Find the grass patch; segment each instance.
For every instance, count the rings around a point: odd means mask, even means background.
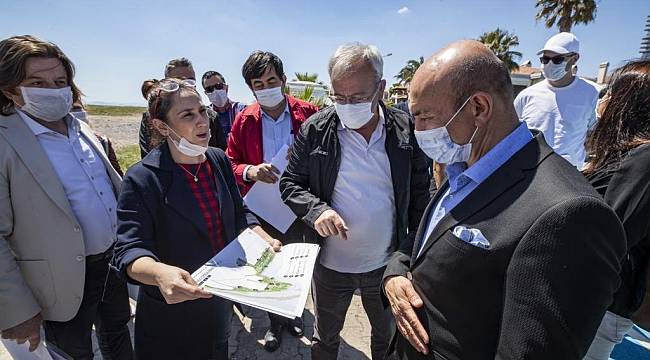
[[[89,115],[117,116],[126,116],[141,115],[146,109],[145,107],[131,106],[118,106],[96,105],[87,105],[86,109]]]
[[[138,145],[128,145],[116,150],[116,155],[121,168],[125,174],[127,169],[140,160],[140,149]]]

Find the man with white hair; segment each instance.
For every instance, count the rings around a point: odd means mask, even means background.
[[[575,76],[572,70],[579,59],[579,41],[572,33],[562,32],[550,38],[539,52],[544,80],[522,91],[516,98],[514,102],[516,111],[520,119],[528,124],[529,128],[541,131],[544,135],[546,142],[559,154],[579,169],[583,168],[586,156],[585,143],[587,132],[596,124],[596,117],[595,110],[599,92],[598,85],[590,81]]]
[[[386,84],[383,78],[383,63],[381,55],[375,46],[354,43],[338,47],[329,62],[329,73],[332,83],[334,105],[327,108],[314,115],[304,124],[296,138],[289,163],[280,181],[280,187],[283,199],[296,215],[314,229],[305,236],[323,246],[314,271],[312,290],[316,317],[312,347],[312,359],[336,359],[340,342],[340,333],[354,292],[359,289],[363,305],[372,326],[371,341],[372,359],[383,359],[392,333],[391,316],[382,303],[380,283],[390,256],[395,251],[410,255],[417,226],[429,199],[428,188],[429,181],[426,160],[413,135],[413,127],[406,113],[385,106],[381,100]]]

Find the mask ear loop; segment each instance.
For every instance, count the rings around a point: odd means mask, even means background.
[[[454,114],[450,119],[444,126],[445,127],[447,127],[455,118],[463,109],[467,103],[468,103],[471,98],[471,96],[469,96],[461,106]]]

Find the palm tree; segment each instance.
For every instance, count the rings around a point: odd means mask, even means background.
[[[293,80],[312,82],[316,82],[318,78],[318,74],[317,73],[313,73],[309,74],[308,72],[301,73],[296,71],[295,76],[296,78]]]
[[[414,75],[417,70],[424,62],[424,58],[421,57],[417,60],[409,60],[405,66],[399,71],[395,78],[399,80],[399,84],[406,85],[410,83]]]
[[[517,36],[504,30],[497,28],[496,30],[483,33],[478,40],[492,50],[499,59],[504,62],[509,71],[517,70],[519,67],[517,60],[521,59],[523,53],[516,51],[509,50],[519,45],[519,41]]]
[[[551,28],[556,24],[561,32],[570,32],[573,25],[584,24],[594,21],[597,10],[597,5],[595,0],[537,0],[535,7],[540,9],[536,15],[536,21],[544,20],[546,28]]]

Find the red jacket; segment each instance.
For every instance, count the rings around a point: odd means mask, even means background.
[[[228,138],[228,143],[226,154],[231,162],[235,177],[242,191],[242,197],[246,194],[254,182],[244,182],[243,177],[243,173],[247,165],[258,165],[263,163],[263,146],[261,114],[260,104],[256,102],[250,105],[238,114],[232,126],[231,132]],[[292,120],[292,132],[295,137],[304,121],[319,110],[317,107],[309,103],[287,95],[287,99]]]

